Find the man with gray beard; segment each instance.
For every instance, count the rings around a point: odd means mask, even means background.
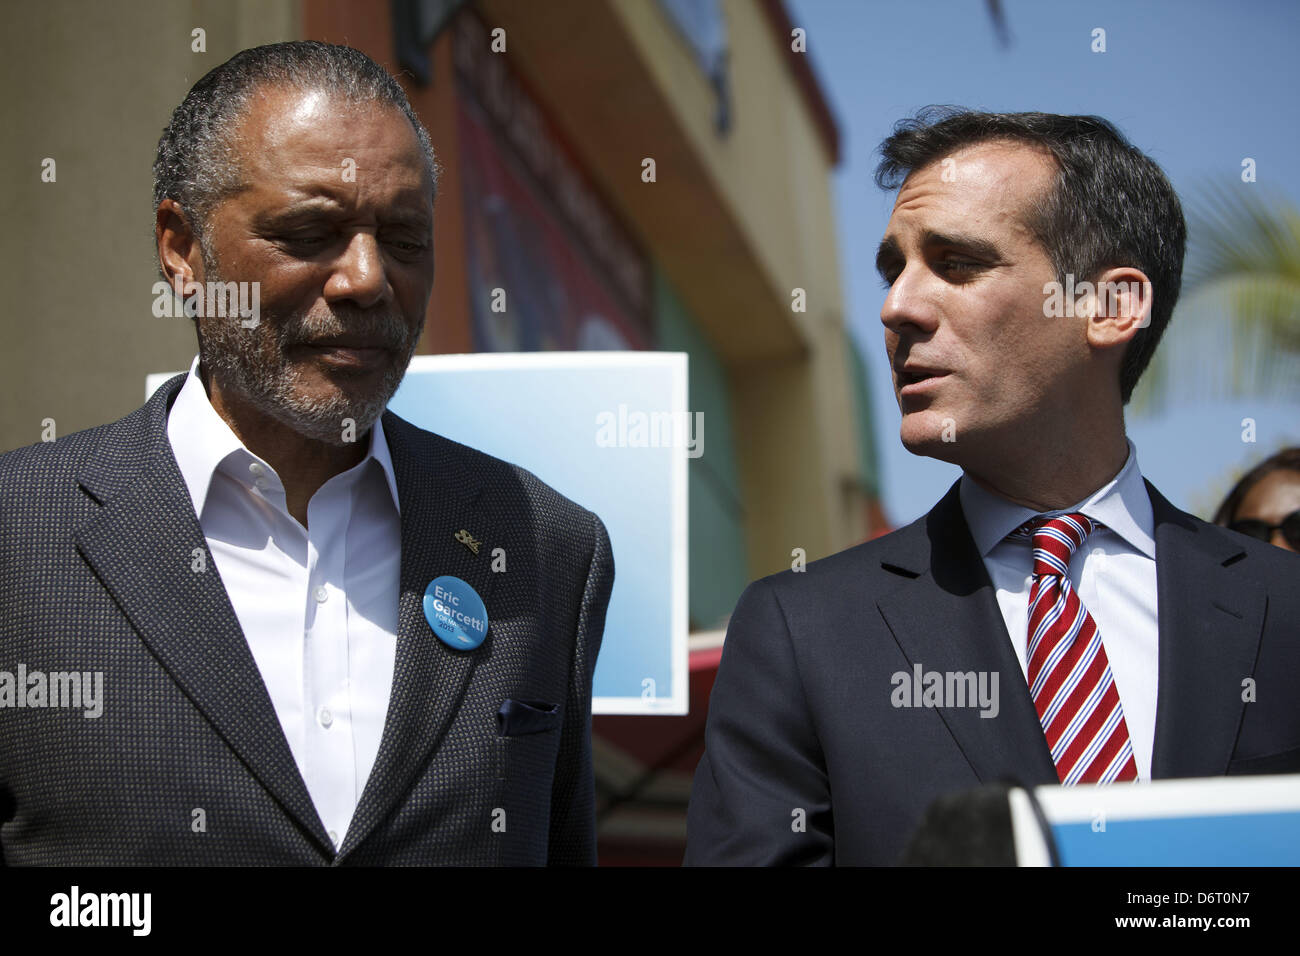
[[[174,113],[159,143],[154,169],[155,232],[160,271],[195,320],[199,352],[188,373],[165,383],[143,407],[117,422],[0,456],[0,668],[104,672],[103,715],[95,721],[58,721],[41,708],[0,705],[0,851],[6,864],[590,864],[596,860],[590,722],[592,676],[613,578],[611,549],[602,521],[515,466],[421,430],[385,411],[420,341],[433,283],[433,211],[438,169],[427,134],[397,83],[364,54],[346,47],[296,41],[243,51],[199,80]],[[246,308],[213,308],[213,289]]]

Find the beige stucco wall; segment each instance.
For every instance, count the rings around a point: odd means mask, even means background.
[[[146,373],[187,367],[195,351],[194,331],[185,320],[152,317],[152,284],[157,280],[152,242],[151,167],[160,131],[193,82],[241,48],[298,36],[297,0],[137,0],[107,3],[96,0],[28,0],[6,4],[0,51],[0,87],[6,91],[6,127],[0,152],[4,231],[0,235],[0,261],[6,293],[0,353],[0,451],[42,440],[42,419],[53,418],[59,435],[113,420],[142,404]],[[191,52],[192,29],[206,30],[206,53]],[[56,182],[41,182],[42,160],[55,159]]]
[[[632,0],[612,0],[613,6],[712,179],[745,234],[777,306],[795,330],[798,344],[779,357],[730,361],[741,461],[746,484],[751,570],[759,575],[789,564],[791,549],[801,547],[814,559],[858,541],[863,531],[860,503],[844,493],[845,483],[858,473],[858,437],[844,352],[846,341],[829,157],[785,59],[790,53],[778,43],[759,5],[749,0],[725,0],[723,7],[729,36],[733,126],[726,137],[713,131],[712,92],[681,37],[656,5]],[[741,352],[750,316],[734,315],[734,352]],[[806,290],[808,311],[797,314],[789,308],[794,288]],[[714,343],[726,361],[733,344],[724,336]]]

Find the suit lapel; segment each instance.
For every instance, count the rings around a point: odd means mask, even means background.
[[[422,432],[389,412],[383,419],[398,488],[401,525],[399,626],[392,692],[377,758],[340,851],[342,857],[361,843],[413,788],[414,783],[458,712],[478,661],[491,652],[494,631],[493,608],[490,596],[496,575],[491,571],[492,551],[506,540],[490,513],[480,506],[480,487],[465,458],[466,450],[452,442]],[[486,639],[477,649],[462,652],[445,645],[433,632],[423,612],[423,597],[429,582],[443,575],[457,576],[474,588],[488,609],[489,627]],[[480,544],[478,553],[456,539],[465,530]]]
[[[305,832],[327,850],[331,846],[297,767],[267,691],[220,578],[206,548],[204,536],[166,436],[166,413],[183,380],[183,375],[166,383],[140,411],[119,423],[80,477],[82,486],[102,507],[75,532],[76,546],[155,657],[258,780]],[[204,570],[194,571],[195,549],[201,549]]]
[[[993,587],[962,513],[957,483],[925,518],[900,531],[881,561],[885,568],[905,579],[899,587],[876,603],[908,662],[929,671],[998,674],[999,713],[995,718],[981,717],[978,707],[941,708],[937,711],[982,783],[1014,778],[1029,786],[1059,782],[1029,691],[995,597]]]
[[[1152,764],[1153,778],[1212,776],[1226,773],[1245,708],[1242,680],[1252,675],[1262,631],[1266,599],[1263,588],[1223,569],[1245,552],[1224,533],[1176,509],[1148,482],[1155,524],[1159,634],[1157,711]]]
[[[1148,482],[1155,526],[1159,636],[1157,716],[1152,761],[1152,778],[1211,776],[1226,772],[1245,707],[1242,680],[1253,673],[1266,607],[1264,589],[1224,570],[1245,552],[1227,536],[1175,508]],[[902,530],[882,561],[888,569],[910,580],[876,603],[909,662],[930,671],[999,671],[1001,708],[997,719],[980,718],[976,708],[949,708],[938,711],[982,781],[1018,772],[1026,784],[1058,782],[1040,726],[984,566],[967,528],[956,484],[926,518]]]

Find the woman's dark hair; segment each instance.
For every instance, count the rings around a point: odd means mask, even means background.
[[[1226,527],[1232,523],[1243,500],[1252,488],[1268,475],[1278,470],[1288,470],[1300,474],[1300,446],[1284,448],[1257,465],[1239,480],[1226,497],[1214,515],[1212,523]]]

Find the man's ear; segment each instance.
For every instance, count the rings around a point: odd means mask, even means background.
[[[1137,334],[1139,330],[1150,325],[1153,301],[1152,285],[1145,273],[1134,267],[1119,267],[1103,270],[1094,281],[1090,304],[1082,305],[1079,313],[1088,317],[1087,336],[1089,345],[1100,350],[1126,346]]]
[[[165,280],[175,290],[183,291],[188,283],[203,281],[202,257],[198,238],[184,209],[174,199],[164,199],[156,209],[155,235],[159,265]]]

